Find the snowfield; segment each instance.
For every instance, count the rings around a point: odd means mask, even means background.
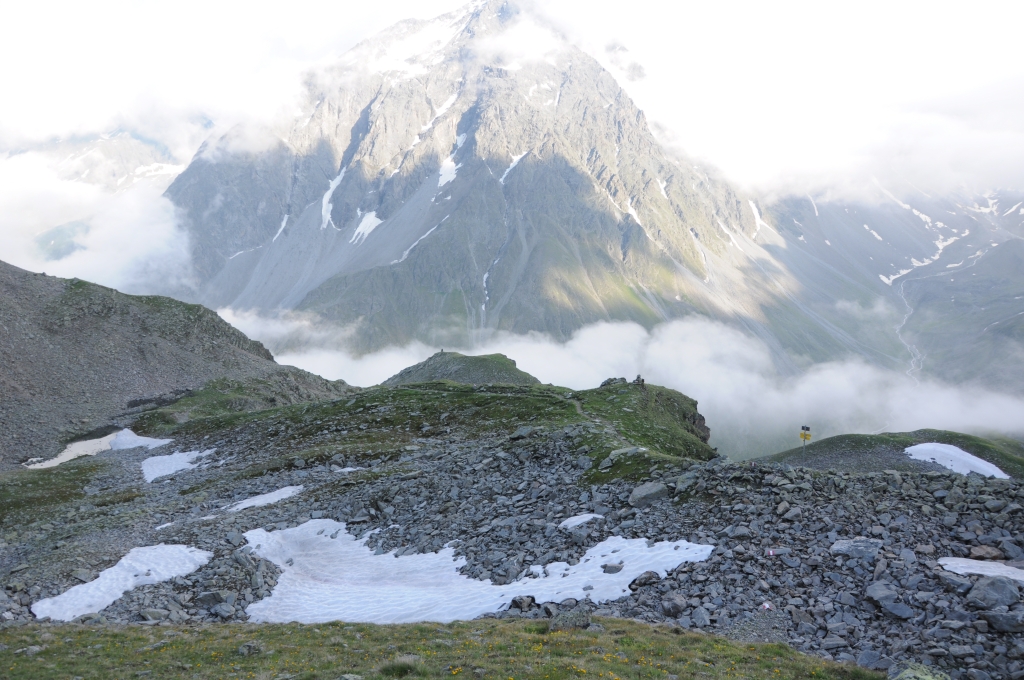
[[[456,558],[450,546],[436,553],[416,554],[395,558],[393,553],[376,555],[362,542],[346,532],[344,523],[326,519],[309,521],[295,528],[272,532],[257,528],[244,534],[254,553],[277,564],[283,571],[272,594],[246,608],[251,622],[289,622],[314,623],[338,620],[383,624],[428,621],[446,622],[469,619],[506,606],[516,595],[532,595],[539,602],[589,598],[598,603],[628,595],[628,583],[645,571],[656,571],[662,576],[684,562],[706,561],[714,546],[692,544],[686,541],[648,543],[646,539],[628,539],[613,536],[590,549],[575,567],[561,561],[533,568],[532,576],[503,586],[462,576],[457,570],[466,563],[464,558]],[[615,574],[604,573],[602,565],[622,563],[622,569]]]
[[[966,475],[973,472],[989,477],[994,477],[1002,479],[1010,479],[1008,475],[996,466],[954,446],[940,443],[924,443],[904,449],[912,459],[936,463],[958,473]]]
[[[207,563],[212,558],[212,553],[183,545],[162,545],[134,548],[115,565],[105,570],[94,580],[71,588],[58,596],[40,600],[32,605],[31,610],[38,618],[48,617],[57,621],[70,621],[85,614],[98,612],[110,605],[126,592],[139,586],[153,584],[189,574]]]
[[[147,458],[141,464],[143,475],[147,483],[152,483],[155,479],[169,475],[179,471],[195,468],[198,464],[194,461],[215,451],[215,448],[204,451],[177,452],[172,454]]]
[[[236,512],[244,509],[272,504],[299,494],[304,488],[302,485],[284,487],[275,491],[262,494],[248,498],[231,505],[225,509],[229,512]]]
[[[30,469],[42,469],[55,467],[65,462],[84,456],[93,456],[108,450],[122,450],[143,447],[150,449],[156,448],[170,443],[173,439],[156,439],[138,436],[128,428],[101,438],[71,443],[56,457],[45,461],[25,466]]]

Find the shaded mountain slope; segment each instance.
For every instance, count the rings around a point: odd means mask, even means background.
[[[4,396],[0,404],[0,465],[7,467],[31,457],[47,457],[61,448],[63,442],[108,424],[113,417],[153,405],[218,378],[271,381],[284,403],[335,395],[346,388],[343,382],[332,383],[297,369],[276,365],[268,349],[234,329],[209,309],[158,296],[132,296],[80,280],[69,280],[31,273],[0,261],[0,391]]]

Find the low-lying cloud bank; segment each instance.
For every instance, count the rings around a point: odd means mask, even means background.
[[[852,360],[822,363],[795,377],[782,376],[775,370],[768,349],[759,341],[721,323],[695,317],[663,324],[649,331],[634,323],[600,323],[581,329],[563,344],[541,334],[518,335],[499,334],[477,347],[460,350],[470,354],[503,353],[516,360],[519,367],[544,381],[577,389],[595,388],[604,378],[643,375],[648,382],[674,388],[695,399],[712,432],[711,443],[733,459],[746,459],[798,446],[800,425],[810,425],[816,438],[851,432],[907,431],[926,427],[971,432],[1021,433],[1024,429],[1024,399],[976,388],[952,386],[928,379],[917,383],[906,376]],[[295,315],[273,319],[221,309],[221,315],[245,333],[268,344],[280,363],[297,366],[331,379],[340,378],[358,386],[376,384],[437,350],[418,342],[357,357],[342,349],[347,332],[324,326],[311,317]]]

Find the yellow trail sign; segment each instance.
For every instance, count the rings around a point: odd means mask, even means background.
[[[800,436],[801,439],[806,441],[811,439],[811,434],[808,432],[802,432],[801,431]]]

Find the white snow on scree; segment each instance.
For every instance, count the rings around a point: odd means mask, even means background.
[[[974,574],[984,576],[1003,576],[1014,580],[1024,586],[1024,570],[1009,566],[1003,563],[983,561],[964,558],[943,557],[938,560],[939,564],[947,571],[962,575]]]
[[[350,240],[351,244],[361,244],[377,226],[383,223],[383,220],[377,218],[375,210],[365,214]]]
[[[302,491],[304,487],[300,485],[298,486],[288,486],[275,491],[251,497],[231,505],[226,508],[228,512],[236,512],[247,508],[265,506],[291,497],[296,495]]]
[[[328,519],[309,521],[292,529],[270,532],[257,528],[244,534],[254,553],[277,564],[283,572],[270,596],[250,605],[246,610],[252,622],[288,622],[317,623],[337,620],[383,624],[472,619],[484,613],[500,609],[516,595],[533,595],[538,602],[589,598],[598,603],[628,595],[628,584],[646,570],[656,571],[662,576],[682,563],[707,560],[714,547],[684,541],[655,543],[648,548],[647,540],[611,537],[589,550],[575,567],[561,561],[535,568],[538,578],[526,578],[501,587],[457,573],[465,563],[464,557],[456,559],[452,547],[433,553],[394,557],[393,552],[377,556],[362,542],[346,532],[344,524]],[[614,574],[603,573],[602,565],[623,562],[622,570]]]
[[[568,530],[587,522],[593,519],[602,518],[604,515],[589,513],[571,517],[566,519],[558,525],[558,528]]]
[[[101,611],[122,596],[125,592],[142,585],[148,585],[187,575],[204,565],[211,559],[212,553],[183,545],[162,545],[134,548],[115,565],[105,570],[93,581],[73,587],[58,596],[37,601],[30,608],[37,618],[48,617],[54,620],[69,621],[82,615]]]
[[[452,181],[456,178],[457,170],[463,166],[460,164],[456,165],[451,155],[442,162],[439,177],[438,187],[439,188]]]
[[[146,483],[152,482],[156,479],[183,470],[194,468],[198,465],[194,461],[215,451],[215,448],[204,451],[177,452],[169,455],[150,457],[141,462],[141,467]]]
[[[126,429],[101,438],[71,443],[56,457],[42,462],[25,466],[30,469],[41,469],[55,467],[61,464],[82,456],[94,456],[104,451],[111,450],[120,450],[141,447],[152,449],[170,443],[172,439],[157,439],[139,436],[130,430]]]
[[[954,446],[940,443],[923,443],[905,449],[912,459],[937,463],[955,472],[965,475],[974,472],[982,475],[1005,479],[1010,477],[996,466]]]

